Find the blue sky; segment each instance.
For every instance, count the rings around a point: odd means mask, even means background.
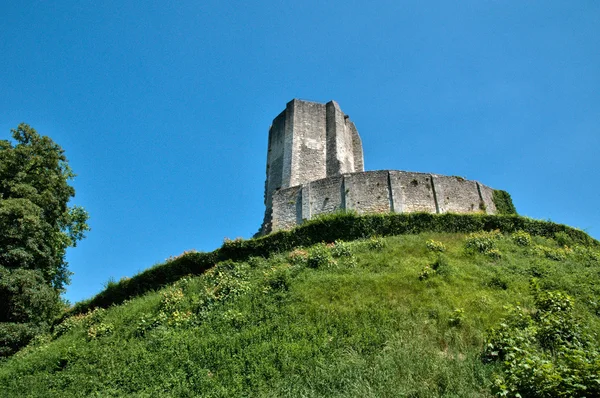
[[[363,141],[366,170],[394,169],[462,176],[511,193],[519,214],[573,225],[600,239],[598,150],[600,146],[600,1],[413,1],[301,1],[248,2],[244,1],[101,1],[1,1],[0,7],[0,139],[8,139],[12,128],[25,121],[63,146],[75,173],[76,202],[90,212],[92,232],[67,257],[74,275],[65,297],[74,302],[97,294],[108,280],[130,276],[185,250],[214,250],[225,238],[250,237],[261,224],[268,130],[271,121],[293,97],[318,101],[336,100],[356,124]]]

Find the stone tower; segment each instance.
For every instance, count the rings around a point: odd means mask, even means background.
[[[269,131],[269,137],[264,201],[266,208],[265,217],[261,229],[261,233],[267,233],[271,230],[273,194],[280,190],[308,183],[317,180],[349,173],[364,171],[362,143],[354,124],[334,100],[325,104],[295,99],[286,104],[286,109],[274,119]]]

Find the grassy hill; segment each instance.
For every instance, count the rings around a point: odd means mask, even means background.
[[[341,215],[313,222],[296,230],[249,241],[230,241],[214,253],[187,253],[131,279],[109,285],[104,293],[76,306],[55,328],[52,335],[40,337],[33,344],[0,364],[0,397],[117,397],[197,397],[263,396],[268,397],[483,397],[521,392],[521,396],[598,396],[600,392],[600,302],[600,245],[585,234],[564,226],[517,217],[469,216],[385,216],[361,217]]]

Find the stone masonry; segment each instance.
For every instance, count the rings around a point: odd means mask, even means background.
[[[325,104],[294,99],[288,103],[285,110],[273,120],[269,133],[265,190],[265,215],[260,234],[265,234],[282,229],[289,229],[318,215],[351,209],[359,214],[389,212],[470,213],[474,212],[497,213],[492,199],[493,189],[475,181],[433,174],[388,170],[364,172],[362,143],[355,126],[333,100]]]
[[[271,232],[272,214],[272,199],[275,192],[325,178],[364,170],[362,144],[355,126],[341,110],[338,104],[333,101],[324,104],[294,99],[288,103],[285,110],[274,119],[269,131],[269,140],[267,158],[267,176],[265,184],[265,217],[261,231],[265,233]]]

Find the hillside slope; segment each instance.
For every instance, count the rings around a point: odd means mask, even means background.
[[[509,305],[518,306],[521,321],[527,318],[528,328],[544,316],[542,303],[568,301],[574,305],[561,308],[580,337],[562,339],[584,353],[570,362],[579,376],[600,370],[598,352],[600,329],[600,253],[596,245],[580,245],[561,232],[553,239],[521,233],[505,234],[491,232],[474,234],[432,232],[323,244],[236,262],[224,260],[201,275],[186,277],[158,291],[145,294],[104,310],[100,308],[67,318],[53,332],[0,364],[0,397],[166,396],[181,397],[281,396],[332,397],[481,397],[529,386],[510,381],[514,375],[493,357],[511,351],[509,346],[493,351],[506,340],[497,337],[519,332],[499,325],[510,313]],[[531,346],[526,348],[557,365],[547,379],[532,380],[530,385],[559,389],[570,383],[560,370],[564,350],[555,344],[550,351]],[[583,380],[591,396],[594,377]]]

